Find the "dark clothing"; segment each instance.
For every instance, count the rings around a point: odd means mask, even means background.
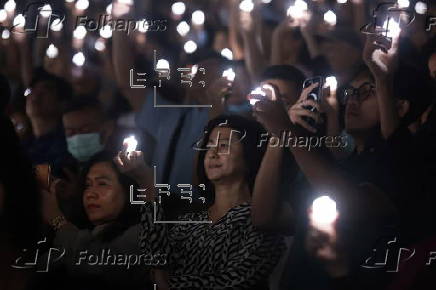
[[[60,125],[57,129],[47,134],[37,138],[33,138],[24,144],[24,148],[26,149],[31,160],[34,165],[43,164],[49,164],[56,168],[60,167],[63,161],[70,155],[68,151],[65,137],[63,128]]]

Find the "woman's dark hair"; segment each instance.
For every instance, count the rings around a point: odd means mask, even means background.
[[[139,187],[136,181],[124,174],[120,172],[113,160],[113,155],[107,152],[102,151],[93,156],[86,164],[81,172],[80,185],[80,197],[83,198],[83,194],[85,190],[86,178],[88,174],[91,169],[95,164],[104,162],[110,164],[116,173],[119,181],[121,185],[124,190],[125,198],[125,204],[123,209],[117,219],[116,224],[122,228],[126,228],[135,224],[139,223],[139,206],[130,203],[129,192],[130,187],[132,184],[135,189],[139,188]],[[86,218],[88,223],[87,227],[92,228],[93,226],[90,221]],[[83,202],[81,202],[81,210],[84,215],[85,212],[83,206]]]
[[[205,149],[211,133],[215,127],[231,128],[243,135],[239,136],[241,144],[243,145],[243,157],[247,171],[245,177],[248,183],[250,191],[251,193],[253,190],[256,176],[260,166],[266,147],[261,145],[260,141],[261,135],[266,133],[265,129],[257,122],[238,115],[221,115],[209,121],[204,131],[204,135],[201,141],[201,148]],[[206,188],[206,201],[209,206],[214,202],[214,187],[208,178],[204,166],[205,157],[207,150],[200,150],[197,166],[197,171],[199,184],[205,184]]]
[[[266,70],[262,73],[261,78],[261,82],[270,79],[275,79],[282,80],[288,82],[294,83],[298,89],[302,89],[304,81],[306,77],[299,69],[291,65],[273,65],[266,68]]]
[[[42,223],[40,211],[40,198],[35,173],[31,163],[23,149],[17,136],[12,123],[4,114],[0,113],[0,150],[3,154],[0,164],[0,183],[3,187],[5,196],[2,211],[0,218],[0,235],[6,235],[17,247],[22,248],[31,247],[35,245],[41,231],[41,227]]]

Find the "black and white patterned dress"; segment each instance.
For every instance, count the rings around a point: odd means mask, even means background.
[[[147,254],[167,254],[167,260],[170,277],[170,289],[267,289],[267,279],[285,249],[285,245],[281,236],[259,232],[254,227],[251,221],[251,207],[247,202],[229,210],[226,215],[213,224],[196,224],[188,223],[171,225],[160,223],[154,223],[154,213],[153,204],[149,202],[142,207],[140,242],[141,249]],[[187,214],[180,217],[180,221],[204,221],[209,219],[207,211]],[[162,207],[156,203],[156,220],[164,221]]]

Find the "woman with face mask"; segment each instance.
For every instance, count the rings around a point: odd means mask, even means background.
[[[141,222],[141,246],[144,253],[160,254],[164,253],[168,255],[166,270],[159,269],[154,272],[154,278],[159,289],[268,289],[268,277],[284,249],[283,241],[279,235],[271,235],[259,232],[254,228],[250,216],[251,194],[258,169],[265,149],[259,144],[258,139],[263,130],[258,123],[239,116],[228,115],[216,118],[210,121],[205,130],[205,135],[201,143],[197,167],[201,187],[205,189],[203,197],[208,206],[206,211],[181,215],[177,221],[162,223],[156,222],[166,220],[160,202],[162,195],[166,195],[160,187],[159,194],[154,192],[152,176],[142,160],[140,151],[135,151],[127,154],[120,152],[117,162],[120,168],[132,176],[141,184],[148,184]],[[189,198],[196,198],[184,191],[181,195],[189,202]],[[181,193],[174,191],[170,189],[172,195]]]

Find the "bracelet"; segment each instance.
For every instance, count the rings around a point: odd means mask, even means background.
[[[53,228],[56,232],[57,231],[63,226],[68,223],[67,222],[67,221],[63,215],[59,215],[52,219],[50,224]]]

